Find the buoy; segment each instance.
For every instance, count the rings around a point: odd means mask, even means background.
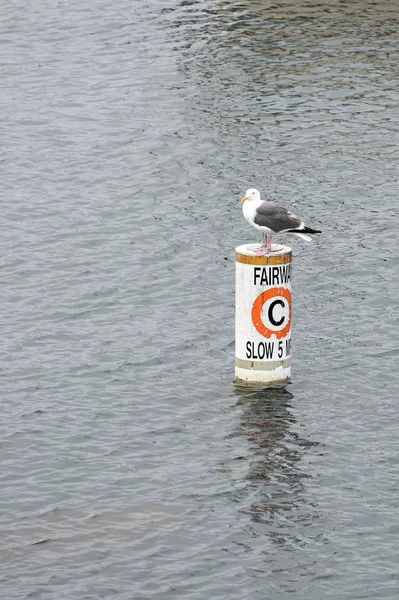
[[[236,247],[236,311],[235,380],[238,385],[253,386],[259,384],[265,386],[287,382],[291,374],[291,332],[292,310],[291,283],[292,265],[292,251],[290,247],[273,244],[270,254],[259,256],[255,254],[260,244],[247,244]]]

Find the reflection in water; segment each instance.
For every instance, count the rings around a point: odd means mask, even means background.
[[[294,430],[296,422],[291,405],[293,395],[284,388],[271,388],[258,391],[236,391],[239,397],[238,404],[241,408],[241,431],[247,438],[253,458],[246,478],[260,488],[256,500],[248,510],[254,522],[263,523],[270,523],[278,513],[293,511],[291,520],[315,519],[315,515],[310,513],[309,501],[304,498],[304,479],[310,477],[300,469],[300,461],[305,450],[318,443],[304,439]],[[280,529],[291,524],[285,520],[280,522]],[[277,537],[281,541],[281,530]],[[273,531],[268,534],[274,536]]]

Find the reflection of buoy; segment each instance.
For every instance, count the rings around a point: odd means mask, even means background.
[[[259,247],[258,243],[236,247],[236,340],[235,363],[235,381],[241,385],[282,383],[288,381],[291,371],[291,331],[292,309],[291,285],[292,252],[290,247],[273,245],[271,253],[259,257],[255,253]]]

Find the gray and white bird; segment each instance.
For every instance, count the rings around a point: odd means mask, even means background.
[[[312,241],[308,234],[322,233],[320,231],[309,227],[299,218],[284,208],[272,202],[262,201],[258,190],[252,188],[247,190],[241,201],[243,204],[243,213],[246,220],[257,230],[263,232],[263,242],[256,254],[261,256],[271,252],[272,236],[277,233],[288,233],[293,234],[307,241]]]

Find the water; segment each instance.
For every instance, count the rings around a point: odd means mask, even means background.
[[[2,207],[1,266],[1,384],[0,581],[2,599],[211,599],[276,598],[353,600],[397,597],[398,567],[397,348],[397,224],[399,92],[397,33],[399,2],[241,2],[164,0],[56,3],[44,1],[5,3],[1,15],[0,102]],[[324,232],[311,245],[287,238],[294,251],[293,378],[287,389],[245,393],[234,389],[234,246],[257,239],[242,217],[239,199],[250,185],[295,211]]]

